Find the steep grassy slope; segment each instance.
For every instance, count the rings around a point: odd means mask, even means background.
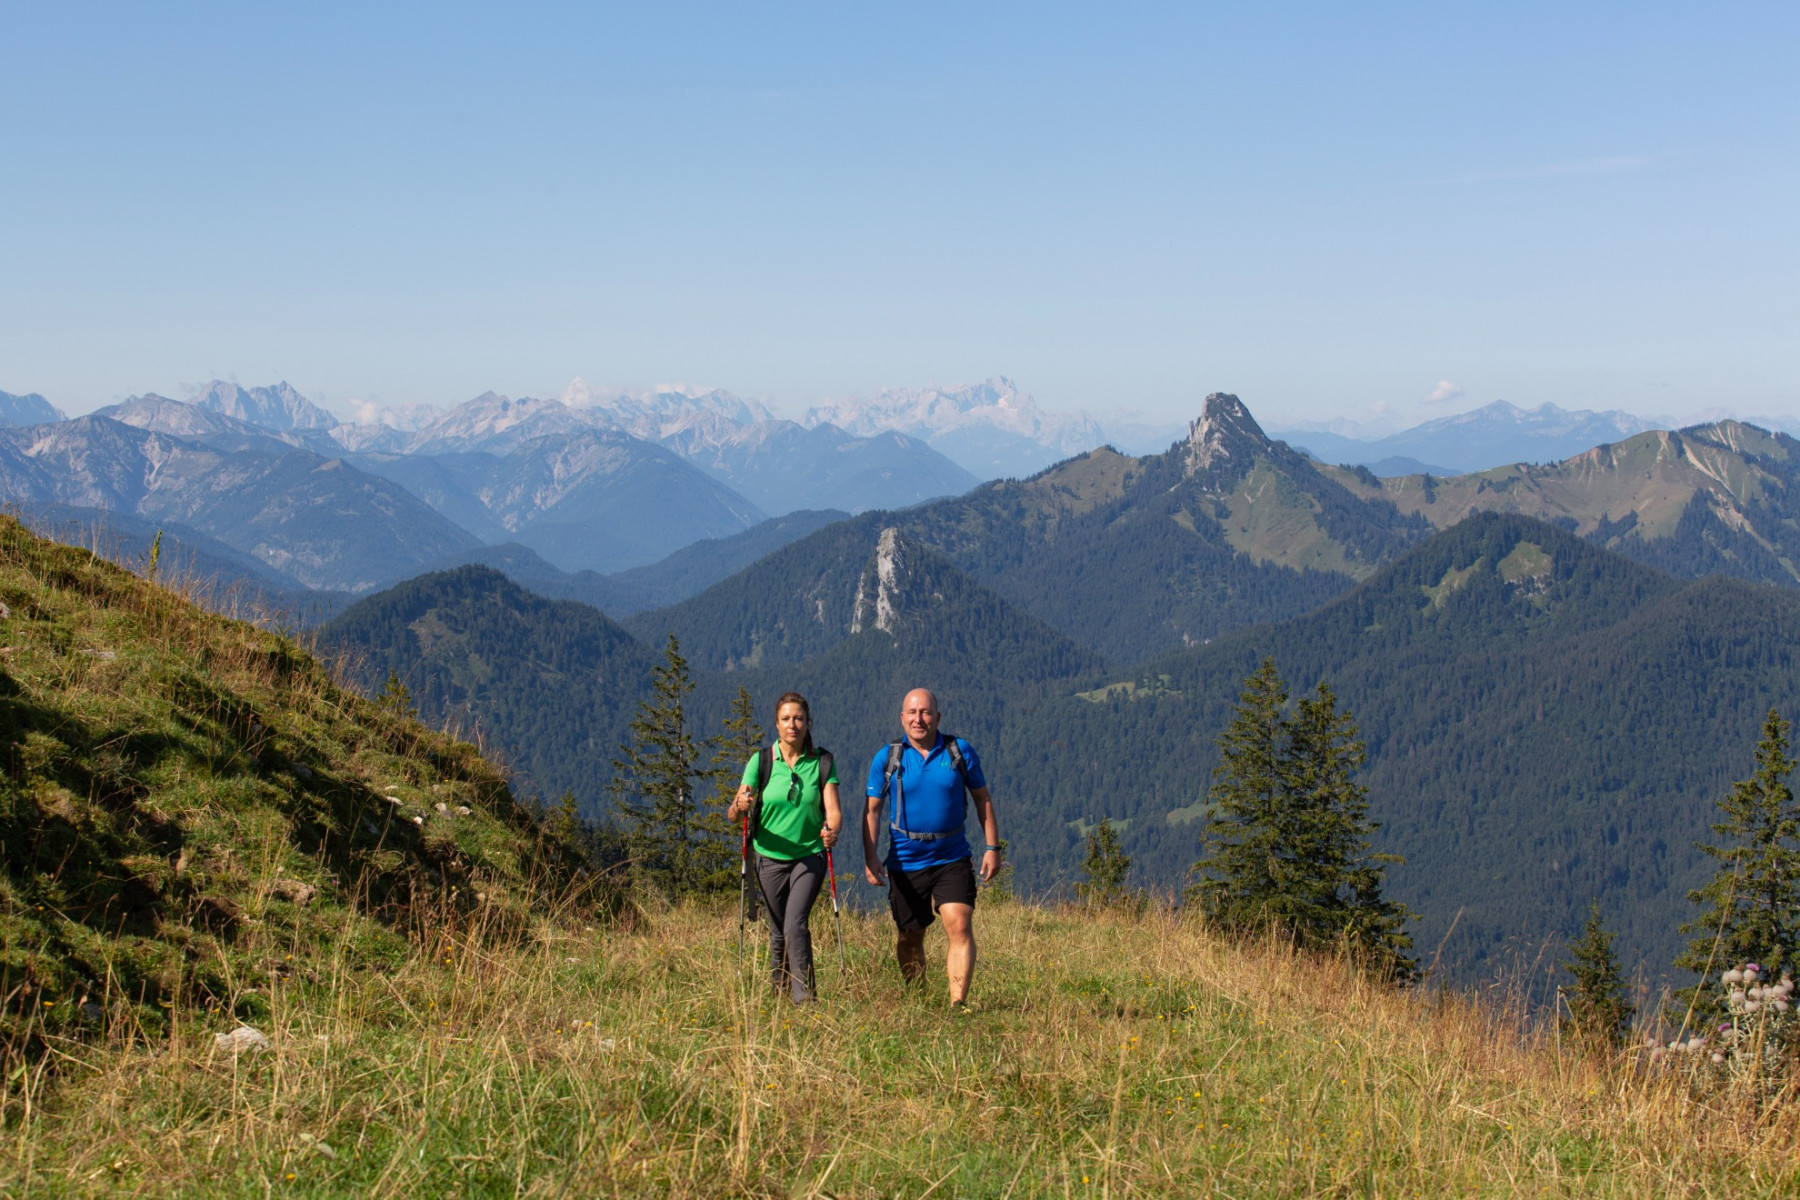
[[[476,751],[337,687],[316,661],[279,636],[203,612],[177,596],[82,551],[48,543],[0,517],[0,826],[0,1048],[8,1056],[75,1036],[164,1034],[200,1010],[261,1019],[285,996],[322,988],[322,965],[343,971],[390,968],[411,956],[417,938],[471,925],[521,929],[531,918],[532,880],[552,888],[575,868],[515,804],[502,777]]]
[[[472,952],[453,937],[384,974],[345,974],[330,999],[284,988],[276,993],[269,1052],[233,1058],[210,1048],[217,1022],[194,1022],[157,1048],[70,1045],[66,1082],[38,1096],[30,1123],[0,1139],[0,1189],[13,1194],[400,1196],[479,1195],[840,1197],[1297,1196],[1790,1196],[1800,1184],[1793,1109],[1758,1117],[1677,1073],[1640,1073],[1584,1059],[1490,1002],[1380,991],[1340,967],[1261,946],[1235,950],[1191,922],[984,905],[974,1014],[950,1016],[941,1000],[941,935],[931,934],[929,988],[905,994],[893,967],[888,917],[847,920],[848,976],[840,981],[833,952],[821,965],[822,1003],[805,1011],[770,1001],[751,964],[736,956],[731,917],[681,909],[630,935],[567,929],[515,953]]]

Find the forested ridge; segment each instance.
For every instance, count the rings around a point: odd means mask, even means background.
[[[393,673],[426,723],[455,730],[512,770],[522,791],[553,801],[567,791],[585,799],[594,813],[634,706],[647,687],[654,655],[596,609],[573,601],[545,599],[523,589],[492,568],[469,566],[418,578],[356,604],[320,632],[321,644],[345,652],[350,676],[373,694]]]
[[[1715,797],[1740,773],[1766,710],[1800,711],[1800,677],[1791,648],[1800,632],[1800,593],[1719,577],[1685,584],[1530,517],[1479,514],[1419,545],[1323,607],[1121,669],[959,569],[952,560],[873,514],[831,526],[764,559],[750,573],[772,584],[706,593],[687,606],[682,644],[699,675],[689,717],[700,734],[714,733],[741,685],[762,714],[780,692],[796,687],[813,698],[818,740],[834,749],[852,798],[873,754],[894,735],[899,697],[912,685],[937,689],[949,728],[975,741],[991,774],[1022,890],[1055,893],[1078,878],[1084,834],[1103,818],[1116,821],[1135,885],[1180,890],[1196,857],[1218,737],[1241,683],[1267,655],[1299,691],[1328,680],[1366,739],[1375,847],[1407,858],[1389,873],[1390,894],[1419,911],[1415,944],[1474,972],[1575,928],[1598,898],[1628,963],[1667,964],[1703,865],[1695,849]],[[432,715],[474,702],[485,734],[548,800],[571,788],[588,814],[604,818],[606,763],[644,686],[659,613],[630,619],[639,642],[591,610],[534,599],[491,573],[455,573],[374,623],[353,610],[326,632],[339,643],[381,647],[366,656],[371,683],[393,668]],[[458,638],[428,636],[441,624]]]

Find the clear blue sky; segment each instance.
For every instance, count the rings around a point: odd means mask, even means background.
[[[1800,6],[1695,4],[878,6],[65,4],[0,2],[0,390],[41,392],[71,411],[221,375],[252,383],[284,378],[324,401],[457,402],[486,389],[554,395],[573,377],[629,387],[672,381],[722,386],[793,411],[822,397],[1007,374],[1049,406],[1188,415],[1209,389],[1235,390],[1265,418],[1359,416],[1382,404],[1409,421],[1493,399],[1654,412],[1800,413],[1800,89],[1795,88]],[[1465,394],[1423,407],[1440,379]]]

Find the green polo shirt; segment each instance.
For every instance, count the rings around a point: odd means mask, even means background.
[[[759,825],[752,840],[757,852],[771,859],[791,861],[823,853],[824,847],[820,834],[824,819],[822,784],[838,782],[834,766],[832,775],[822,782],[819,778],[819,760],[816,754],[803,753],[791,769],[786,763],[777,744],[773,751],[770,776],[763,790]],[[746,764],[741,782],[745,786],[754,787],[757,760],[754,755]],[[790,799],[794,791],[792,779],[799,778],[798,798]]]

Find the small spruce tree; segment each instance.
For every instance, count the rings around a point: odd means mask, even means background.
[[[574,791],[566,791],[556,806],[549,809],[543,815],[542,826],[545,836],[561,843],[569,850],[584,857],[588,857],[588,829],[580,816]]]
[[[1344,945],[1364,964],[1404,982],[1417,971],[1405,925],[1412,914],[1402,905],[1382,897],[1386,865],[1403,861],[1394,855],[1371,853],[1371,836],[1379,827],[1368,820],[1367,790],[1353,778],[1366,756],[1352,717],[1339,709],[1332,690],[1322,682],[1313,696],[1302,698],[1289,716],[1286,687],[1270,658],[1244,684],[1237,711],[1220,739],[1221,760],[1211,789],[1203,853],[1187,896],[1225,928],[1242,932],[1270,926],[1281,928],[1299,944],[1317,947]]]
[[[764,735],[756,719],[753,698],[747,689],[740,686],[723,723],[723,731],[714,741],[710,774],[714,782],[710,805],[700,819],[704,830],[719,837],[727,847],[727,857],[720,865],[723,875],[716,875],[707,881],[708,890],[729,888],[737,883],[730,848],[741,847],[741,824],[734,824],[725,814],[735,797],[746,763],[763,749]]]
[[[1636,1009],[1630,1001],[1612,944],[1614,935],[1604,927],[1598,902],[1594,901],[1581,937],[1568,946],[1569,956],[1563,963],[1574,983],[1562,993],[1569,1011],[1560,1017],[1565,1035],[1597,1051],[1612,1051],[1624,1046]]]
[[[1299,931],[1301,940],[1315,944],[1341,938],[1353,954],[1401,978],[1410,978],[1417,966],[1405,926],[1412,914],[1405,906],[1382,896],[1386,865],[1404,862],[1398,855],[1371,852],[1372,835],[1380,826],[1368,820],[1367,788],[1352,777],[1367,760],[1354,720],[1339,707],[1330,686],[1320,681],[1313,696],[1300,699],[1288,728],[1289,739],[1284,757],[1283,784],[1290,797],[1288,835],[1297,871],[1284,918]]]
[[[1772,708],[1766,716],[1754,757],[1756,769],[1752,777],[1738,782],[1717,804],[1724,818],[1712,826],[1722,844],[1697,846],[1720,864],[1711,881],[1689,894],[1689,900],[1703,907],[1699,917],[1680,928],[1692,938],[1674,965],[1702,976],[1690,994],[1696,996],[1709,985],[1706,977],[1753,960],[1772,976],[1781,969],[1795,970],[1800,931],[1800,813],[1787,780],[1796,763],[1788,754],[1788,723]]]
[[[417,710],[409,688],[399,677],[396,670],[391,668],[386,680],[375,698],[378,705],[385,709],[403,716],[417,716]]]
[[[1125,883],[1131,861],[1124,853],[1116,831],[1110,820],[1101,820],[1086,836],[1085,881],[1076,885],[1076,893],[1089,908],[1104,908],[1116,906],[1128,898]]]
[[[1282,857],[1285,798],[1281,784],[1287,692],[1271,657],[1245,681],[1234,717],[1219,738],[1221,758],[1208,794],[1210,805],[1204,829],[1204,856],[1194,869],[1199,878],[1187,891],[1211,919],[1231,929],[1247,930],[1271,919],[1288,885],[1290,872]]]
[[[630,738],[613,761],[614,775],[609,787],[631,856],[633,877],[674,897],[699,894],[729,877],[730,848],[718,829],[709,827],[694,788],[703,777],[701,744],[687,729],[685,702],[694,685],[674,634],[665,646],[665,661],[652,671],[652,695],[639,703],[638,712],[629,727]]]

